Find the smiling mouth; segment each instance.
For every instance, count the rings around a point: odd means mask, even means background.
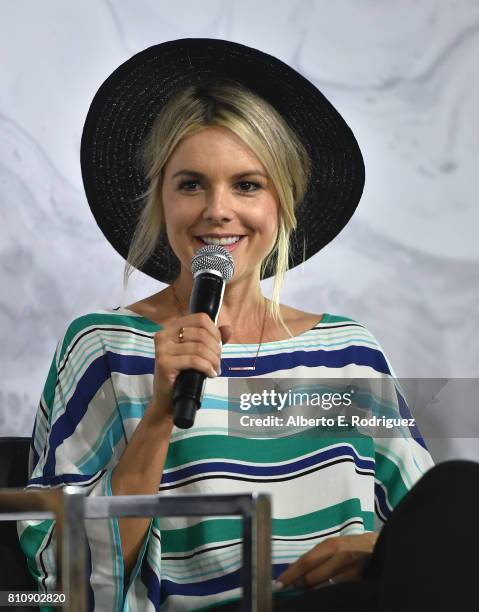
[[[229,251],[235,250],[237,247],[243,243],[246,236],[242,235],[236,243],[220,245],[221,246]],[[204,246],[205,246],[213,243],[207,243],[203,241],[200,237],[196,236],[195,235],[195,240],[199,245]]]

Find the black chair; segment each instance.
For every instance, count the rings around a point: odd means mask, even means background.
[[[20,546],[15,521],[0,521],[0,590],[9,591],[37,591],[37,585],[29,571],[25,556]],[[28,483],[28,461],[30,438],[22,437],[0,437],[0,488],[22,488]],[[20,607],[15,607],[16,611],[20,611]],[[29,607],[30,612],[35,608]]]

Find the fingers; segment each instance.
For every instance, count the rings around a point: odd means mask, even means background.
[[[218,344],[221,342],[221,333],[207,313],[194,313],[176,320],[174,324],[174,330],[176,334],[179,328],[178,323],[185,328],[199,328],[203,329],[210,334],[213,340]]]
[[[221,351],[218,345],[211,346],[201,342],[195,342],[191,341],[181,343],[181,345],[175,344],[171,349],[171,355],[181,355],[185,356],[188,355],[192,357],[196,356],[200,356],[208,363],[210,371],[213,368],[218,374],[221,369]],[[186,328],[185,330],[185,338],[186,336]]]
[[[286,586],[296,583],[303,576],[312,570],[321,563],[324,562],[333,556],[335,552],[335,547],[333,542],[329,542],[332,538],[323,541],[291,564],[277,579]]]
[[[355,581],[360,579],[362,570],[364,557],[369,553],[352,553],[348,550],[337,554],[297,579],[292,584],[299,588],[309,588],[324,583],[328,584],[329,579],[333,578],[335,583],[346,580]]]
[[[178,330],[179,321],[177,320],[170,338],[172,344],[170,348],[172,355],[185,355],[198,356],[210,362],[209,370],[213,370],[218,374],[221,370],[221,333],[206,313],[197,313],[183,318],[181,321],[183,329],[183,342],[178,342]]]
[[[375,533],[365,533],[357,535],[332,537],[321,542],[289,566],[277,579],[286,586],[292,584],[300,588],[305,588],[315,586],[324,582],[331,578],[335,579],[347,570],[348,575],[355,576],[360,574],[366,558],[371,554],[375,539]]]
[[[221,353],[221,344],[211,335],[209,331],[202,327],[191,327],[183,324],[183,341],[180,343],[178,336],[178,331],[175,331],[169,338],[173,343],[174,346],[183,349],[188,348],[184,345],[188,342],[198,344],[203,348],[205,347],[212,351],[215,355],[219,357]]]
[[[179,371],[185,369],[194,369],[202,372],[209,377],[215,377],[221,370],[221,333],[214,323],[206,313],[195,313],[186,316],[177,318],[164,323],[162,329],[155,334],[155,344],[156,364],[158,371],[158,375],[172,387]],[[183,327],[183,342],[179,341],[178,331]]]
[[[358,564],[352,564],[345,569],[340,573],[333,576],[331,582],[329,578],[325,585],[333,584],[337,583],[346,582],[355,582],[361,579],[362,572],[362,568],[363,564],[362,563]]]
[[[181,355],[177,355],[174,363],[177,370],[193,369],[203,373],[207,376],[212,378],[217,376],[218,373],[213,366],[212,368],[211,362],[207,359],[196,355],[183,354]]]

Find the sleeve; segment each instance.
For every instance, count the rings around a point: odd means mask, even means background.
[[[111,496],[111,474],[127,444],[109,365],[108,355],[93,317],[86,315],[72,322],[56,348],[36,413],[31,443],[28,489],[39,488],[45,489],[58,488],[71,484],[85,488],[88,496]],[[123,557],[117,519],[89,519],[86,524],[90,610],[123,610],[128,599],[134,599],[138,588],[137,581],[145,552],[149,545],[152,526],[152,521],[142,549],[125,591]],[[56,589],[56,573],[55,554],[56,544],[54,520],[23,520],[16,523],[21,546],[26,556],[29,569],[42,592],[49,592]]]
[[[433,460],[406,400],[405,394],[389,361],[381,346],[371,332],[367,332],[373,356],[371,364],[376,373],[375,382],[379,384],[373,394],[374,400],[370,406],[370,414],[374,414],[380,423],[375,429],[374,442],[375,464],[375,503],[376,527],[381,528],[397,505],[424,473],[434,466]],[[391,424],[401,421],[402,425],[386,426],[387,419]]]

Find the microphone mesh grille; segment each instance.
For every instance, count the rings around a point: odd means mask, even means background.
[[[234,260],[230,252],[221,245],[206,245],[198,250],[193,257],[191,263],[191,270],[193,275],[201,271],[210,270],[216,270],[221,274],[225,282],[229,281],[234,272]]]

